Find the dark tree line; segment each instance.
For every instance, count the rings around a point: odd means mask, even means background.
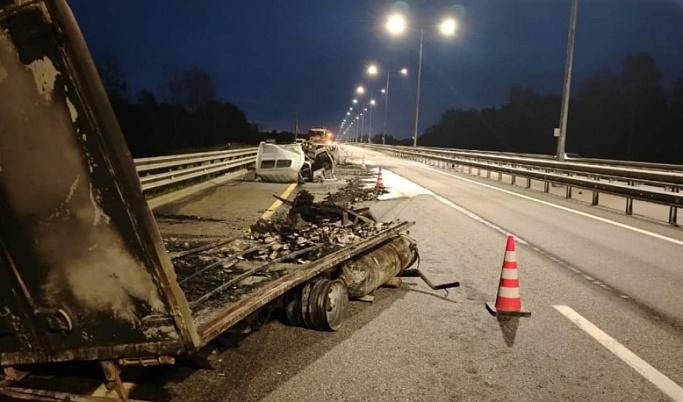
[[[137,94],[136,99],[132,101],[124,72],[112,56],[104,56],[97,67],[129,147],[134,157],[153,156],[194,150],[217,149],[227,148],[229,144],[256,144],[260,138],[255,131],[258,127],[250,125],[243,111],[233,104],[220,100],[213,80],[209,73],[202,69],[176,70],[167,72],[156,93],[143,89]]]
[[[683,164],[683,78],[676,83],[671,93],[665,93],[661,87],[661,76],[652,58],[646,54],[626,56],[620,72],[601,71],[580,83],[570,102],[566,150],[587,157],[665,162]],[[555,154],[557,141],[552,130],[559,125],[561,99],[559,95],[540,95],[529,89],[517,87],[511,90],[506,104],[502,107],[473,110],[450,109],[445,112],[438,123],[425,131],[419,139],[420,145],[470,149],[549,154]]]

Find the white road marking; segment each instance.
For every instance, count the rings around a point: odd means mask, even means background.
[[[486,184],[437,170],[426,166],[417,162],[410,162],[420,166],[427,170],[442,174],[453,178],[481,186],[508,194],[532,201],[548,206],[599,221],[605,223],[629,230],[679,245],[683,246],[683,241],[638,228],[587,213],[575,210],[570,208],[555,204],[511,191]]]
[[[386,175],[385,186],[391,191],[398,192],[403,196],[411,197],[422,194],[428,195],[432,196],[442,203],[450,207],[472,219],[488,227],[505,235],[514,235],[516,242],[528,246],[528,242],[476,214],[466,209],[455,204],[446,198],[436,194],[430,190],[394,172],[384,169],[382,173]],[[395,198],[389,194],[387,198],[378,198],[381,200]],[[375,163],[367,160],[366,159],[366,163]]]
[[[560,305],[555,305],[553,307],[609,350],[615,355],[634,369],[668,396],[675,401],[683,401],[683,388],[636,355],[600,329],[580,315],[568,306]]]
[[[528,245],[528,242],[517,236],[511,233],[489,221],[478,215],[470,211],[455,204],[449,200],[439,195],[432,193],[435,198],[444,204],[458,211],[472,219],[485,225],[492,229],[501,233],[505,235],[514,235],[516,242],[521,244]]]

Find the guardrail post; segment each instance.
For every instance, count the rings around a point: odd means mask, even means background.
[[[671,225],[678,226],[677,223],[677,215],[678,207],[674,206],[670,206],[669,217],[669,224]],[[672,190],[675,193],[679,193],[679,187],[673,187]]]
[[[549,193],[550,191],[550,182],[546,180],[545,182],[544,180],[544,193]]]
[[[467,173],[471,175],[472,173],[472,167],[473,166],[469,165],[467,167]]]
[[[486,173],[486,178],[489,179],[491,178],[491,171],[489,168]]]
[[[516,183],[516,177],[515,175],[511,175],[511,184],[514,186]]]
[[[628,215],[632,215],[633,213],[633,199],[631,198],[627,198],[626,201],[626,206],[625,213]],[[633,181],[629,180],[628,183],[629,186],[633,186]]]
[[[498,181],[502,182],[502,178],[503,174],[502,172],[498,172]]]
[[[570,199],[571,199],[572,195],[572,186],[568,184],[567,186],[566,184],[566,193],[565,198]],[[567,175],[570,177],[573,175],[570,173]]]
[[[592,191],[592,198],[591,205],[595,206],[599,205],[599,193],[597,190],[593,190],[595,191]],[[594,176],[595,180],[599,182],[600,180],[600,176]],[[589,178],[591,177],[589,176],[588,176]]]
[[[526,188],[529,188],[530,190],[531,186],[531,178],[526,178]]]

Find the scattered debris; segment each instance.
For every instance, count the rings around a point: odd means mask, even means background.
[[[166,240],[167,245],[184,245],[184,250],[175,251],[173,260],[178,282],[193,310],[197,310],[239,300],[242,295],[266,281],[277,279],[283,272],[277,267],[282,264],[306,265],[340,249],[376,235],[392,224],[377,222],[371,217],[367,208],[356,210],[330,202],[330,198],[340,200],[345,198],[329,194],[324,202],[314,202],[314,196],[302,189],[292,201],[276,197],[290,208],[289,213],[280,215],[272,221],[261,219],[244,232],[242,236],[230,242],[221,241],[209,243],[183,242],[173,238]],[[340,191],[351,196],[351,204],[357,200],[374,199],[379,192],[372,189],[364,189],[359,181],[349,181]]]
[[[387,189],[383,188],[378,189],[373,186],[371,187],[366,186],[359,177],[353,177],[346,180],[346,185],[334,193],[330,192],[325,198],[324,202],[336,205],[352,206],[357,203],[365,201],[374,201],[381,195],[389,192]]]

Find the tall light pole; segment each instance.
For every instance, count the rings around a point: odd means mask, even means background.
[[[364,134],[364,117],[363,113],[367,110],[365,100],[363,100],[363,104],[361,109],[360,118],[361,127],[360,130],[361,131],[360,136],[360,142],[362,142]],[[365,93],[365,88],[362,86],[358,86],[356,90],[356,93],[362,97]]]
[[[417,87],[416,96],[416,102],[415,121],[413,137],[413,147],[417,147],[418,126],[419,122],[420,95],[421,89],[421,73],[422,67],[423,45],[423,40],[424,30],[421,28],[420,33],[419,61],[418,68]]]
[[[571,4],[570,25],[569,23],[568,37],[567,52],[564,78],[562,102],[561,109],[560,130],[557,147],[557,159],[560,161],[565,161],[566,132],[568,116],[568,112],[570,97],[571,78],[572,72],[575,37],[577,13],[578,4],[578,0],[572,0]]]
[[[385,87],[386,91],[385,96],[385,100],[384,123],[384,127],[383,131],[382,144],[385,145],[386,143],[387,121],[389,98],[390,73],[398,71],[387,71],[386,85]],[[408,71],[405,67],[399,71],[403,75],[407,75]]]
[[[419,58],[417,84],[415,119],[415,123],[413,137],[413,147],[417,147],[417,141],[419,122],[420,101],[421,83],[421,75],[422,65],[424,29],[420,27],[420,39]],[[387,21],[386,27],[389,32],[397,35],[403,33],[407,28],[405,18],[399,14],[392,14]],[[453,36],[457,28],[457,24],[455,19],[449,17],[442,20],[439,29],[442,35],[447,36]]]
[[[371,91],[371,98],[369,102],[369,116],[368,137],[368,142],[369,144],[372,140],[371,134],[372,132],[372,112],[374,107],[376,103],[373,97],[373,95],[374,91]]]

